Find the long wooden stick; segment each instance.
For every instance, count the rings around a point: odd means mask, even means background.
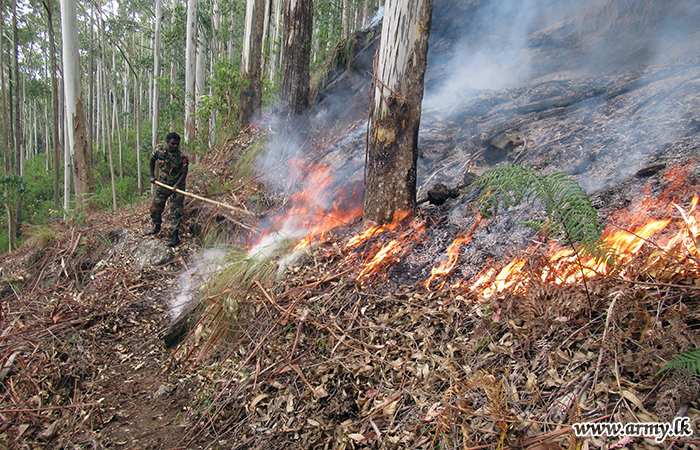
[[[155,183],[157,185],[174,191],[180,194],[198,199],[230,210],[240,212],[250,216],[254,218],[255,214],[247,210],[229,205],[209,199],[188,192],[173,188],[173,187],[156,180]]]

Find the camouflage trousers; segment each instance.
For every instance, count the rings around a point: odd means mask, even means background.
[[[184,195],[162,187],[157,187],[156,191],[150,210],[150,215],[154,225],[160,225],[162,222],[162,214],[165,208],[166,201],[170,198],[170,232],[172,232],[179,229],[181,219],[183,215],[184,207]],[[180,186],[179,189],[184,190],[185,186]]]

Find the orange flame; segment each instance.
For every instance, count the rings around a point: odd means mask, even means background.
[[[433,280],[437,278],[444,278],[452,272],[457,262],[459,255],[459,247],[470,242],[474,236],[469,236],[465,238],[460,238],[459,235],[447,249],[448,260],[438,267],[431,269],[431,276],[426,282],[425,286],[427,290],[431,290],[430,286]],[[437,288],[438,290],[442,288],[446,282],[444,279],[441,284]]]
[[[431,275],[426,282],[425,286],[427,290],[431,290],[430,287],[432,281],[438,278],[445,278],[437,288],[439,291],[447,282],[446,278],[452,271],[456,265],[459,257],[459,246],[468,244],[473,239],[473,233],[480,223],[481,221],[481,217],[478,213],[475,221],[465,233],[459,234],[447,250],[448,260],[436,268],[431,268]],[[467,237],[461,237],[465,235]]]
[[[280,232],[294,236],[305,235],[304,239],[296,246],[295,251],[312,243],[314,239],[341,225],[346,225],[362,215],[364,191],[364,187],[361,181],[356,183],[349,189],[343,186],[339,187],[330,166],[319,166],[311,164],[304,165],[292,162],[293,169],[302,174],[299,178],[303,180],[303,189],[291,196],[289,200],[290,207],[269,219],[269,225],[258,225],[258,229],[263,230],[256,235],[253,247],[262,241],[264,237],[276,232]]]

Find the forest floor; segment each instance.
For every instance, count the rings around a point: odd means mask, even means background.
[[[81,222],[35,230],[25,246],[3,259],[0,351],[2,358],[2,448],[183,449],[210,448],[430,448],[437,446],[468,448],[642,448],[698,446],[697,435],[669,437],[661,445],[652,434],[584,439],[575,437],[570,424],[580,421],[669,422],[680,408],[695,434],[700,414],[694,403],[700,389],[698,378],[677,370],[656,374],[677,352],[694,349],[699,341],[700,264],[695,244],[698,234],[690,222],[692,194],[699,189],[698,165],[691,159],[687,164],[658,170],[648,177],[649,195],[622,209],[638,214],[643,200],[666,199],[665,208],[655,202],[648,214],[670,218],[664,237],[680,233],[680,241],[662,249],[650,239],[638,239],[642,249],[624,259],[624,275],[589,275],[583,284],[570,260],[554,259],[549,248],[539,243],[510,255],[523,270],[507,279],[496,273],[508,266],[508,255],[487,265],[495,271],[481,283],[468,283],[447,275],[427,283],[424,275],[445,259],[445,250],[460,231],[483,232],[499,223],[449,217],[450,207],[427,206],[415,217],[398,222],[396,229],[361,235],[357,224],[340,227],[311,245],[284,255],[293,255],[276,278],[281,257],[262,263],[238,259],[220,272],[224,275],[197,295],[207,306],[199,324],[181,345],[168,351],[161,341],[171,323],[170,301],[178,289],[178,276],[189,268],[199,251],[209,222],[240,227],[247,219],[226,220],[225,213],[189,203],[185,229],[201,231],[199,237],[186,233],[170,264],[138,270],[129,251],[112,252],[124,228],[132,231],[127,240],[138,245],[149,226],[148,201],[114,213],[95,213]],[[243,151],[229,151],[201,165],[226,183],[226,169]],[[243,150],[257,139],[255,133],[239,137],[231,146]],[[210,185],[195,173],[191,190],[205,195]],[[388,259],[376,258],[387,245],[397,249]],[[211,196],[236,203],[227,192]],[[556,281],[570,276],[577,282]]]

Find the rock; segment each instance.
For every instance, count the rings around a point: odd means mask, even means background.
[[[168,247],[164,243],[157,239],[146,239],[141,241],[132,248],[131,253],[135,260],[137,267],[141,270],[147,267],[161,265],[171,261],[174,256],[172,249]]]
[[[190,303],[186,309],[173,321],[163,339],[166,349],[172,348],[179,344],[188,334],[194,325],[198,323],[201,316],[204,311],[204,304],[200,301]]]
[[[465,172],[463,179],[463,186],[467,187],[477,180],[479,176],[472,172]]]
[[[428,192],[428,199],[430,203],[438,206],[444,204],[448,198],[457,198],[459,195],[459,190],[447,187],[444,183],[439,183],[434,186]]]
[[[636,172],[636,177],[642,178],[652,176],[666,168],[666,164],[662,163],[654,164],[643,168]]]
[[[167,386],[166,384],[161,384],[153,396],[154,399],[160,399],[165,397],[171,393],[173,389],[171,386]]]

